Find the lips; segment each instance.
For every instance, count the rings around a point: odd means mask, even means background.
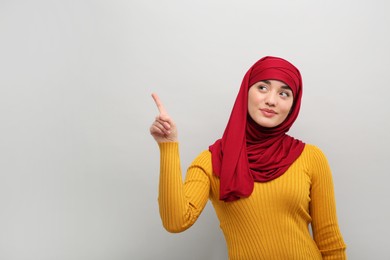
[[[260,110],[264,116],[268,117],[272,117],[276,115],[277,114],[274,110],[263,108],[265,109],[260,109]]]

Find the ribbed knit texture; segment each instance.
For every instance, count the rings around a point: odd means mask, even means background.
[[[321,151],[316,146],[306,145],[301,155],[282,176],[269,182],[261,183],[256,182],[253,192],[250,197],[231,202],[226,202],[219,200],[219,179],[212,174],[211,155],[209,151],[204,151],[196,158],[188,169],[184,184],[182,179],[178,143],[160,143],[161,161],[159,192],[159,203],[161,219],[165,228],[171,232],[181,232],[193,225],[207,203],[209,198],[212,202],[227,243],[229,259],[246,259],[287,260],[300,259],[304,260],[317,259],[346,259],[345,249],[346,247],[339,229],[337,221],[332,176],[327,160]],[[310,234],[308,226],[311,222],[314,239]]]

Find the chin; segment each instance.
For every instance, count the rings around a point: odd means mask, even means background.
[[[267,128],[272,128],[277,126],[281,124],[282,123],[275,122],[271,122],[267,121],[265,122],[262,120],[257,120],[256,123],[261,126]]]
[[[267,128],[272,128],[278,126],[276,125],[272,124],[274,125],[264,124],[260,124],[260,126]]]
[[[257,124],[263,127],[267,128],[271,128],[277,126],[277,124],[275,124],[267,122],[256,122]]]

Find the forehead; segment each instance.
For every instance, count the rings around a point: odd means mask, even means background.
[[[284,89],[289,90],[293,91],[292,90],[287,84],[282,81],[278,80],[274,80],[270,79],[272,80],[262,80],[255,84],[259,84],[264,83],[271,86],[279,88],[283,88]]]

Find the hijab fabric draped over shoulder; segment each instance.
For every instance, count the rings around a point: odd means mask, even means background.
[[[276,57],[266,56],[255,63],[247,72],[244,77],[229,119],[222,138],[209,147],[212,157],[213,173],[220,178],[220,199],[227,202],[250,196],[254,187],[254,182],[265,182],[270,181],[281,176],[300,155],[304,148],[304,143],[286,134],[296,119],[299,113],[301,103],[302,91],[302,79],[299,70],[289,62],[281,58]],[[273,128],[266,128],[261,126],[254,122],[248,114],[248,92],[250,87],[254,84],[263,80],[278,80],[284,82],[292,89],[294,101],[290,113],[283,123]]]

